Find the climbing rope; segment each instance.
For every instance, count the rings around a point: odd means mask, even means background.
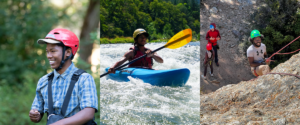
[[[300,50],[300,49],[297,50],[292,52],[284,53],[279,53],[279,52],[291,44],[295,41],[300,38],[300,36],[298,37],[285,46],[275,53],[274,53],[266,60],[269,61],[270,61],[271,58],[277,54],[279,55],[290,54],[294,53]]]
[[[265,61],[267,62],[272,61],[274,61],[270,59],[277,54],[279,55],[290,54],[294,53],[298,51],[300,51],[300,49],[296,50],[292,52],[284,53],[279,53],[279,52],[291,44],[295,41],[300,38],[300,36],[298,37],[285,46],[275,53],[274,53]],[[287,73],[268,73],[264,75],[270,74],[273,74],[286,75],[294,76],[300,79],[300,76],[298,75]],[[252,81],[258,78],[258,77],[255,78],[248,81]]]

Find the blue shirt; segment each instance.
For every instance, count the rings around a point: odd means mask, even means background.
[[[98,101],[96,88],[95,83],[93,78],[90,74],[86,73],[82,73],[84,74],[81,74],[78,80],[75,84],[66,112],[65,117],[70,117],[87,107],[90,107],[96,109],[96,113],[98,109]],[[71,82],[71,78],[73,74],[78,68],[75,67],[73,63],[72,63],[63,74],[59,74],[55,69],[54,71],[54,75],[52,83],[52,88],[53,106],[54,114],[61,114],[61,108],[70,83]],[[48,77],[51,73],[48,74],[39,79],[37,86],[36,93],[31,109],[37,109],[39,112],[44,113],[48,112]]]

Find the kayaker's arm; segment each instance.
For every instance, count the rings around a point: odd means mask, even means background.
[[[132,57],[133,57],[134,53],[132,49],[131,51],[128,52],[124,54],[124,55],[120,61],[116,62],[114,66],[113,66],[107,71],[110,73],[115,73],[114,67],[115,68],[121,65],[127,61]]]
[[[163,63],[163,59],[159,56],[158,56],[156,52],[152,54],[150,54],[151,52],[151,50],[148,50],[144,53],[146,53],[148,57],[152,57],[155,61],[159,63]]]
[[[163,63],[163,59],[155,53],[154,54],[153,56],[152,56],[155,61],[161,63]]]

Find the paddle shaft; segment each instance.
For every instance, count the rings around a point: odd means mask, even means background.
[[[116,70],[118,70],[130,64],[131,64],[136,61],[147,56],[147,54],[144,54],[144,55],[137,58],[129,62],[117,67],[118,68],[113,68]],[[161,47],[151,52],[151,54],[152,54],[166,47],[164,46]],[[100,78],[110,73],[107,72],[103,74],[100,76]]]

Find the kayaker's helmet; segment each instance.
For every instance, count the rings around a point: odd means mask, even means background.
[[[206,46],[206,48],[208,51],[212,50],[212,44],[208,43]]]
[[[150,35],[146,32],[147,31],[141,28],[138,29],[136,29],[133,34],[133,37],[134,39],[137,38],[138,35],[143,34],[147,37]]]
[[[57,28],[52,30],[46,35],[45,39],[40,39],[36,42],[39,44],[48,44],[46,43],[56,44],[62,46],[63,48],[62,60],[59,67],[56,69],[57,71],[60,70],[65,62],[66,61],[71,58],[71,60],[73,59],[79,47],[79,40],[76,35],[72,32],[66,29],[61,28]],[[67,47],[71,48],[72,52],[72,55],[68,57],[68,58],[64,60],[64,54],[67,49]]]
[[[146,31],[147,30],[145,30],[141,28],[137,29],[136,29],[133,34],[134,42],[134,46],[138,45],[137,44],[137,43],[136,40],[137,42],[137,37],[142,34],[144,34],[148,39],[149,35]]]

